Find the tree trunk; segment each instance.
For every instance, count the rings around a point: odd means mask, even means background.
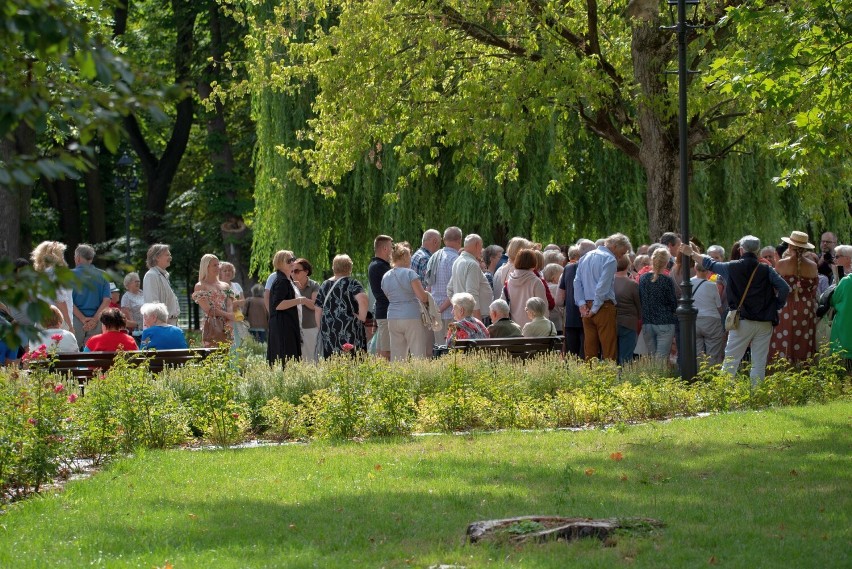
[[[91,243],[100,243],[106,241],[107,237],[106,226],[106,210],[104,197],[100,174],[98,167],[94,166],[84,173],[84,182],[87,196],[88,214],[88,228],[89,230],[87,239]]]
[[[51,181],[43,181],[52,207],[59,212],[60,218],[61,240],[68,246],[68,250],[72,252],[82,241],[82,229],[80,223],[80,209],[75,180],[66,179]]]
[[[17,183],[13,180],[9,185],[0,185],[0,203],[4,204],[4,210],[3,221],[0,225],[0,258],[14,259],[20,257],[31,249],[31,231],[28,224],[32,191],[32,185]],[[16,128],[11,139],[7,137],[0,139],[0,159],[8,165],[16,155],[34,156],[37,152],[34,130],[24,123],[20,123]]]

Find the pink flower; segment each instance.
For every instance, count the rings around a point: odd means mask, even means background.
[[[54,389],[54,393],[59,393],[64,389],[64,385],[62,384],[57,384]]]
[[[78,398],[79,397],[75,394],[73,393],[68,396],[68,402],[70,403],[74,403]]]
[[[56,342],[60,342],[62,340],[63,336],[62,334],[55,334],[51,336],[51,339]]]
[[[356,347],[350,343],[345,343],[344,345],[343,343],[342,350],[345,352],[349,352],[351,351]]]
[[[29,418],[28,421],[28,423],[32,425],[36,425],[38,422],[38,420],[34,418]]]

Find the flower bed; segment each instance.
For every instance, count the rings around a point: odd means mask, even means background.
[[[271,367],[257,354],[245,354],[237,361],[226,353],[211,356],[205,361],[153,375],[144,365],[134,366],[119,358],[107,373],[90,381],[82,398],[73,382],[46,370],[50,354],[42,349],[29,359],[30,370],[0,369],[0,485],[9,496],[40,488],[47,480],[68,474],[74,457],[85,457],[99,463],[118,453],[128,453],[139,447],[166,448],[197,438],[225,447],[257,435],[282,440],[291,439],[405,436],[420,432],[448,432],[479,429],[532,429],[614,424],[692,414],[832,400],[849,394],[850,383],[837,359],[824,353],[802,368],[776,368],[753,390],[746,375],[732,379],[715,368],[702,367],[698,380],[687,385],[653,362],[642,359],[622,369],[608,363],[587,363],[552,355],[522,362],[473,354],[399,364],[372,357],[343,355],[315,364],[291,362],[285,368]]]

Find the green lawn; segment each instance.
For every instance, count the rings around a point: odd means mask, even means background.
[[[830,404],[739,413],[598,431],[530,433],[512,432],[466,436],[435,436],[383,442],[296,445],[245,450],[147,452],[115,463],[89,480],[71,483],[64,491],[15,504],[0,519],[0,567],[165,567],[183,568],[274,567],[425,567],[440,563],[479,567],[770,567],[852,567],[852,439],[850,435],[851,401]],[[464,530],[470,521],[529,514],[602,517],[645,516],[664,520],[669,526],[653,536],[618,536],[613,547],[595,540],[534,546],[464,545]]]

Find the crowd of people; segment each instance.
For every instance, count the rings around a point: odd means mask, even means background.
[[[190,296],[201,311],[201,334],[203,346],[238,345],[249,336],[267,344],[267,360],[274,365],[297,359],[312,361],[342,352],[371,352],[393,361],[432,356],[435,347],[462,339],[564,335],[563,352],[584,359],[606,358],[624,364],[642,353],[676,365],[680,345],[678,310],[686,258],[691,258],[688,280],[696,312],[696,351],[733,375],[749,349],[753,381],[763,378],[767,363],[782,357],[795,364],[814,356],[820,342],[827,342],[849,362],[852,356],[852,246],[839,244],[831,231],[821,235],[818,256],[806,233],[794,231],[777,246],[762,247],[759,239],[748,234],[733,245],[729,259],[721,245],[703,246],[694,239],[685,244],[674,232],[662,234],[659,242],[634,249],[626,235],[617,233],[596,242],[582,238],[571,246],[541,245],[523,237],[512,237],[505,247],[488,245],[476,234],[464,235],[459,227],[448,227],[442,234],[432,228],[423,233],[419,249],[384,234],[375,238],[365,286],[352,276],[353,262],[347,254],[334,256],[331,276],[322,282],[313,281],[313,264],[288,250],[277,251],[271,262],[274,269],[264,284],[252,286],[248,299],[235,276],[235,267],[208,253],[201,258],[198,279]],[[167,271],[172,259],[169,245],[155,243],[148,251],[144,278],[134,271],[125,275],[123,296],[105,272],[94,266],[95,249],[83,243],[74,250],[74,286],[45,299],[51,306],[50,315],[38,324],[40,334],[31,347],[43,344],[58,351],[187,348],[184,332],[177,326],[180,308]],[[65,244],[48,240],[36,246],[30,259],[18,262],[48,274],[65,265]],[[26,310],[2,306],[4,319],[26,322]],[[821,319],[816,314],[820,295],[833,310]],[[738,325],[724,325],[729,312],[738,314]],[[371,315],[376,329],[366,326]]]

